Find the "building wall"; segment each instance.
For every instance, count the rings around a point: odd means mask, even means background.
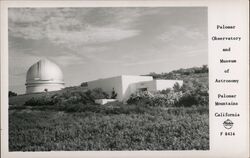
[[[112,94],[113,88],[117,94],[117,98],[116,99],[120,101],[127,101],[131,95],[131,94],[135,93],[141,89],[142,88],[147,88],[148,91],[154,91],[161,90],[169,88],[173,88],[174,85],[177,81],[181,86],[184,82],[180,80],[153,80],[153,76],[128,76],[123,75],[121,76],[97,80],[88,82],[88,88],[91,89],[100,88],[104,91],[110,95]]]
[[[26,85],[26,92],[27,94],[31,93],[44,92],[45,92],[45,88],[46,89],[49,91],[55,91],[60,90],[64,88],[64,85],[62,84],[51,84],[53,83],[48,84],[44,84],[38,83],[40,84],[33,83],[35,84],[30,84]]]
[[[150,80],[152,81],[145,81],[137,83],[136,84],[136,91],[139,91],[141,89],[145,89],[146,87],[147,91],[156,91],[156,81],[154,80]]]
[[[180,84],[181,87],[183,85],[183,81],[181,80],[155,80],[156,82],[156,90],[164,90],[168,88],[173,88],[173,87],[176,82]]]
[[[180,84],[181,87],[183,83],[183,81],[181,80],[150,80],[152,81],[147,81],[136,83],[136,87],[137,91],[144,88],[147,88],[148,91],[155,91],[164,90],[168,88],[173,88],[173,87],[176,82]]]
[[[137,87],[136,84],[140,82],[147,81],[152,81],[153,79],[153,77],[151,76],[122,76],[122,95],[123,97],[122,101],[127,101],[131,95],[131,94],[136,92],[137,91]]]
[[[122,81],[121,76],[117,76],[119,77],[114,77],[110,78],[102,79],[91,81],[88,82],[88,88],[91,89],[100,88],[104,91],[110,95],[111,95],[111,94],[113,90],[114,87],[114,90],[117,94],[117,99],[121,101],[123,97],[122,88]]]

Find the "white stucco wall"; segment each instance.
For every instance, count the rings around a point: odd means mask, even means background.
[[[156,91],[157,90],[156,87],[156,81],[154,80],[150,80],[152,81],[145,81],[137,83],[136,82],[136,87],[137,91],[138,91],[143,88],[147,88],[147,91]]]
[[[173,88],[174,85],[177,81],[180,85],[184,84],[182,80],[153,80],[153,76],[137,76],[121,75],[123,76],[119,76],[110,78],[102,79],[91,81],[88,82],[88,88],[91,89],[100,88],[104,91],[111,95],[113,88],[117,94],[117,98],[116,99],[120,101],[127,101],[131,95],[131,94],[135,93],[141,88],[147,88],[148,91],[154,91],[161,90],[169,88]]]
[[[122,81],[121,76],[117,76],[117,77],[106,78],[104,79],[100,79],[92,81],[89,81],[88,84],[88,88],[91,89],[100,88],[104,91],[110,95],[111,95],[111,94],[113,90],[114,87],[114,90],[117,94],[117,98],[115,99],[119,99],[117,100],[121,101],[123,97],[122,88]]]
[[[168,88],[173,88],[173,87],[176,82],[180,84],[181,87],[183,85],[183,81],[181,80],[150,80],[152,81],[148,81],[140,82],[136,83],[136,87],[137,91],[141,89],[142,88],[147,88],[148,91],[155,91],[164,90]]]
[[[117,94],[117,99],[120,101],[125,101],[129,98],[131,94],[136,92],[137,89],[135,83],[137,83],[143,81],[149,81],[154,79],[150,76],[135,76],[123,75],[121,76],[120,76],[109,78],[102,79],[91,81],[88,82],[88,88],[91,89],[100,88],[104,91],[111,95],[113,88]]]
[[[127,101],[127,100],[131,95],[131,94],[136,92],[137,90],[136,83],[142,82],[145,81],[152,81],[153,79],[153,77],[151,76],[132,76],[122,75],[122,91],[123,97],[122,101]]]
[[[183,81],[181,80],[155,80],[156,82],[156,90],[164,90],[168,88],[173,88],[173,87],[176,82],[180,84],[181,87],[183,85]]]

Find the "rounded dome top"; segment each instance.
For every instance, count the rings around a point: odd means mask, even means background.
[[[28,69],[26,77],[26,83],[64,83],[63,80],[63,75],[61,69],[54,63],[46,59],[43,59],[34,64]]]

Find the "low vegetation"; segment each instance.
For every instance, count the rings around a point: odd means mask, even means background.
[[[94,103],[94,99],[107,98],[111,98],[115,95],[110,96],[100,89],[90,90],[83,90],[75,87],[69,88],[59,93],[46,93],[37,97],[28,98],[22,105],[17,105],[13,104],[9,109],[9,147],[10,151],[40,151],[63,150],[209,150],[209,119],[208,100],[207,67],[203,67],[194,71],[189,70],[188,72],[183,70],[174,72],[185,76],[184,84],[182,87],[176,83],[173,89],[168,89],[154,93],[146,92],[140,92],[132,95],[126,104],[117,101],[103,105],[98,105]],[[164,78],[169,74],[155,74],[154,78]]]
[[[91,108],[86,108],[84,112],[77,112],[71,113],[59,111],[42,111],[34,110],[16,111],[10,113],[10,122],[9,126],[10,136],[10,151],[39,151],[62,150],[209,150],[208,117],[208,112],[206,108],[176,108],[164,109],[157,107],[153,108],[128,105],[128,106],[121,105],[120,107],[106,107],[100,110],[95,106]]]
[[[64,92],[60,94],[57,94],[45,96],[34,98],[32,98],[28,100],[23,104],[26,106],[45,106],[49,105],[58,106],[73,104],[94,104],[96,99],[104,99],[109,98],[109,95],[106,93],[101,90],[103,89],[93,89],[95,90],[91,90],[83,91],[82,90],[76,91],[71,91],[69,90]]]

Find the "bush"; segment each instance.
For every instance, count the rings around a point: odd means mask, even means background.
[[[17,96],[17,93],[10,91],[9,92],[8,96],[10,97]]]
[[[182,96],[182,92],[178,92],[170,91],[166,93],[166,91],[163,92],[165,92],[164,94],[159,92],[160,93],[152,93],[145,91],[147,92],[138,92],[134,94],[133,93],[127,102],[129,104],[143,105],[147,105],[155,107],[157,106],[164,107],[169,107],[175,105],[179,100]]]
[[[24,105],[29,106],[34,106],[51,105],[55,105],[60,106],[64,105],[83,104],[87,105],[88,104],[94,104],[95,99],[105,99],[109,98],[108,94],[104,92],[100,89],[93,89],[95,90],[91,90],[83,91],[82,90],[76,91],[69,91],[69,90],[61,94],[56,94],[50,97],[50,96],[41,97],[37,98],[31,98],[30,100],[26,101]]]
[[[173,91],[176,92],[180,92],[181,91],[181,87],[179,83],[177,82],[176,82],[173,87]]]
[[[184,93],[183,95],[176,104],[176,106],[179,106],[190,107],[194,105],[198,105],[199,103],[195,96],[190,93]]]
[[[89,90],[87,91],[86,94],[89,98],[93,100],[100,99],[106,99],[110,98],[109,95],[100,88],[95,88],[97,89]]]
[[[184,82],[183,86],[180,86],[178,83],[174,85],[173,89],[168,88],[168,89],[160,91],[155,93],[145,92],[138,92],[134,94],[133,93],[127,102],[129,104],[143,105],[147,105],[155,107],[157,106],[164,107],[176,106],[177,107],[184,106],[182,107],[201,106],[208,106],[209,102],[208,87],[205,85],[201,83],[196,80],[192,80],[188,82]]]
[[[97,99],[105,99],[109,98],[108,94],[102,91],[102,89],[93,89],[95,90],[79,91],[67,91],[60,95],[54,95],[53,97],[56,103],[59,104],[76,104],[80,103],[85,104],[94,104],[94,101]]]
[[[41,97],[37,98],[32,98],[24,103],[25,106],[40,106],[49,105],[53,105],[55,104],[54,100],[49,97]]]
[[[186,82],[185,81],[183,85],[180,89],[183,94],[182,96],[176,104],[176,106],[181,106],[190,107],[194,105],[198,106],[199,105],[204,106],[208,106],[209,102],[208,87],[205,85],[201,83],[196,81],[197,80],[191,80],[193,81]]]

